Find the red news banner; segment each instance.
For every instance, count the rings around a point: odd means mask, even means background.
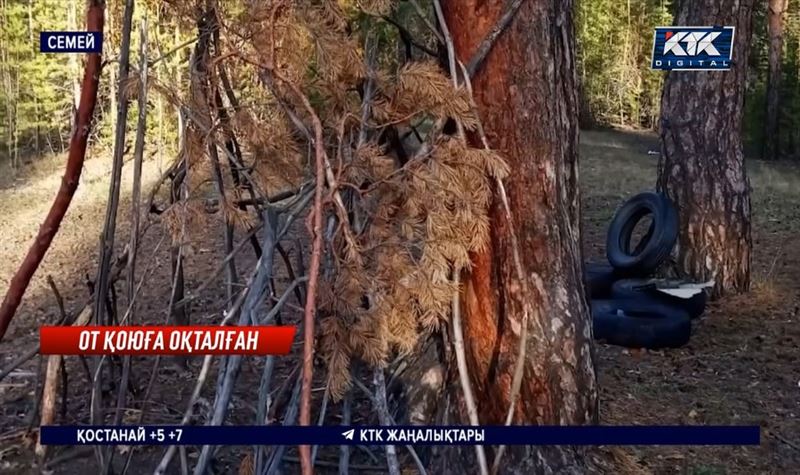
[[[296,331],[295,326],[257,326],[237,327],[215,326],[109,326],[79,327],[43,326],[40,329],[40,354],[67,355],[251,355],[284,355],[289,353]]]

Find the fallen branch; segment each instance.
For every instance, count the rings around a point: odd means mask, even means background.
[[[161,355],[156,355],[154,362],[151,368],[149,380],[142,399],[142,403],[138,419],[138,425],[144,421],[147,409],[147,405],[150,395],[155,383],[161,361]],[[176,296],[177,279],[178,275],[174,275],[172,283],[168,308],[172,310]],[[122,475],[126,474],[134,453],[134,448],[131,448],[128,452],[122,471]],[[210,355],[207,355],[200,377],[204,377],[204,370],[206,373],[208,369],[205,365],[210,365]],[[199,385],[195,388],[198,393],[202,385]],[[181,256],[179,247],[178,257],[179,261]],[[168,318],[172,318],[171,311]],[[156,249],[160,246],[160,241]],[[142,279],[146,278],[143,275]]]
[[[131,322],[135,321],[135,304],[134,299],[136,288],[135,284],[136,262],[138,247],[140,220],[141,180],[146,128],[148,67],[146,50],[147,42],[147,28],[146,19],[142,19],[140,30],[140,78],[138,102],[138,118],[134,149],[134,164],[130,214],[131,232],[128,248],[130,253],[127,269],[127,296],[130,307],[129,311]]]
[[[259,386],[258,397],[258,405],[256,411],[256,425],[262,425],[267,424],[268,420],[269,408],[271,402],[269,394],[271,381],[275,362],[275,357],[271,355],[265,358],[265,364]],[[301,282],[305,282],[308,279],[304,276],[294,280],[290,286],[284,292],[280,299],[275,303],[267,316],[258,323],[263,324],[271,324],[281,307],[286,303],[292,291],[296,289]],[[263,465],[264,446],[259,445],[254,448],[256,473],[262,473],[261,469]]]
[[[63,355],[52,355],[48,358],[45,376],[45,381],[42,393],[42,404],[40,424],[43,426],[52,425],[55,418],[55,405],[58,388],[58,374],[63,363]],[[46,454],[46,446],[42,445],[40,439],[36,446],[35,452],[38,457],[43,458]]]
[[[485,58],[503,31],[507,28],[521,4],[521,0],[516,0],[498,21],[487,36],[481,43],[477,51],[473,55],[468,64],[474,65],[473,70],[462,73],[466,83],[476,73]],[[445,118],[439,118],[434,124],[422,145],[415,154],[413,159],[420,159],[429,155],[433,148],[433,144],[442,131],[446,123]],[[441,43],[446,45],[450,50],[452,45],[452,39],[447,39],[426,20],[429,27],[437,37]],[[450,73],[455,77],[457,71],[453,68],[454,64],[450,61]],[[420,15],[424,15],[417,2],[412,0],[412,4],[417,8]],[[458,87],[457,81],[455,81],[453,86]],[[445,24],[442,19],[441,24]],[[461,63],[457,59],[456,63]]]
[[[453,315],[453,345],[455,349],[459,379],[464,396],[464,402],[467,407],[467,416],[471,425],[476,426],[481,425],[478,416],[478,410],[472,390],[464,344],[464,333],[461,327],[461,309],[460,300],[461,296],[459,287],[460,275],[460,269],[455,269],[453,279],[456,284],[456,290],[453,295],[452,307]],[[456,68],[457,60],[453,43],[439,0],[434,0],[433,4],[446,40],[450,69],[450,76],[453,81],[453,87],[458,88],[458,72]],[[475,453],[481,475],[489,475],[489,466],[486,460],[486,453],[482,445],[475,445]],[[458,134],[462,141],[466,142],[463,125],[458,124]],[[464,70],[464,80],[469,82],[469,76]],[[472,89],[469,85],[468,90],[472,104]],[[522,280],[524,275],[520,273],[517,277]],[[511,234],[515,235],[513,226],[511,226]],[[485,148],[489,148],[488,143],[484,140]],[[516,246],[516,241],[512,239],[512,245]],[[476,117],[478,117],[477,110],[475,110]]]
[[[342,229],[345,240],[350,248],[354,250],[358,247],[349,222],[348,213],[339,189],[339,185],[333,172],[333,168],[323,145],[318,148],[316,144],[321,140],[323,131],[321,121],[307,97],[297,85],[291,82],[273,68],[272,63],[262,63],[250,59],[242,55],[238,55],[239,58],[248,63],[262,68],[288,87],[301,103],[311,118],[314,133],[309,132],[299,117],[287,105],[283,106],[284,111],[299,130],[304,133],[309,142],[315,145],[315,156],[322,158],[324,176],[337,212],[337,216],[344,225]],[[269,75],[262,75],[262,82],[269,88],[272,93],[276,94]]]
[[[410,48],[411,46],[415,47],[421,51],[433,57],[437,57],[439,53],[414,40],[410,32],[401,24],[389,16],[383,16],[382,19],[395,27],[398,31],[400,37],[406,46],[406,56],[408,59]]]
[[[309,426],[310,420],[311,386],[313,377],[314,335],[314,327],[316,312],[316,296],[318,284],[322,250],[322,225],[323,205],[322,192],[325,180],[325,160],[324,141],[321,122],[317,116],[313,114],[313,121],[315,132],[314,144],[316,160],[316,184],[312,217],[310,221],[309,231],[313,238],[305,309],[303,321],[304,331],[303,364],[302,385],[299,422],[301,426]],[[312,475],[313,471],[311,464],[310,449],[308,445],[300,446],[303,475]]]
[[[187,218],[186,213],[180,213],[180,238],[177,243],[173,240],[170,250],[170,263],[171,287],[169,302],[169,317],[172,324],[179,325],[189,325],[189,316],[186,308],[175,306],[175,302],[183,299],[185,294],[185,284],[183,263],[184,255],[184,239],[186,235],[186,224]],[[188,187],[190,167],[188,157],[180,161],[182,167],[172,180],[170,191],[170,205],[174,206],[180,202],[186,203],[189,194]],[[188,120],[181,120],[182,127],[179,138],[181,154],[184,158],[188,156],[187,147],[187,140]],[[187,359],[182,356],[176,356],[175,361],[181,365],[186,365]],[[186,116],[186,109],[182,107],[179,112],[181,118]]]
[[[86,457],[93,453],[93,447],[79,447],[72,450],[68,451],[58,456],[51,459],[45,466],[45,468],[50,469],[58,466],[63,463],[74,459]]]
[[[259,386],[258,395],[258,405],[256,409],[256,418],[255,425],[267,425],[266,417],[271,403],[270,392],[270,388],[275,362],[275,357],[269,354],[265,359]],[[254,448],[254,461],[255,473],[262,473],[263,461],[263,457],[265,449],[264,445],[256,445]]]
[[[51,275],[48,274],[46,279],[54,295],[59,311],[60,316],[58,321],[57,321],[56,325],[60,325],[67,321],[68,317],[65,308],[63,298],[56,285]]]
[[[81,96],[76,116],[74,129],[70,142],[68,158],[61,185],[49,212],[25,258],[11,280],[8,290],[0,307],[0,340],[1,342],[18,307],[34,273],[38,268],[52,242],[69,207],[78,185],[83,165],[92,118],[96,104],[101,65],[101,53],[89,53],[87,58],[81,92]],[[102,33],[104,22],[104,2],[100,0],[90,0],[87,12],[87,31]]]
[[[440,32],[431,22],[428,18],[426,13],[417,0],[410,0],[410,2],[414,8],[416,12],[420,18],[425,24],[431,32],[437,39],[440,43],[444,43],[445,41]]]
[[[42,368],[43,358],[40,357],[38,361],[36,372],[36,380],[34,386],[34,396],[33,407],[29,414],[28,427],[28,432],[32,431],[37,418],[39,415],[40,405],[42,397],[43,389],[41,385]],[[66,402],[66,394],[62,392],[62,409]],[[64,376],[64,368],[62,364],[62,376]],[[65,382],[62,387],[66,387]],[[63,418],[63,410],[62,412],[62,420]]]
[[[771,436],[777,440],[794,449],[795,450],[800,451],[800,445],[790,440],[775,432],[770,430],[766,430],[767,435]]]
[[[41,409],[40,426],[48,425],[52,424],[55,418],[55,408],[56,394],[58,390],[58,383],[57,376],[60,371],[62,378],[62,404],[66,405],[66,382],[64,360],[63,355],[54,355],[49,357],[47,363],[44,383],[41,394]],[[48,275],[47,280],[55,296],[60,312],[60,317],[56,325],[60,325],[66,322],[68,318],[64,308],[63,299],[52,277]],[[42,458],[46,455],[46,449],[38,442],[35,449],[36,455]],[[41,373],[41,359],[40,357],[39,368],[37,376]],[[33,411],[31,423],[33,423],[36,411]],[[39,400],[38,392],[33,396]]]
[[[185,159],[185,155],[181,154],[180,158],[174,161],[161,175],[152,186],[148,195],[147,204],[146,208],[148,212],[156,215],[160,215],[165,211],[166,207],[160,207],[155,204],[155,199],[162,185],[163,185],[169,177],[174,181],[181,172]]]
[[[39,345],[37,344],[21,355],[15,360],[1,370],[0,371],[0,381],[1,381],[12,372],[19,367],[34,357],[39,353]]]
[[[179,425],[186,425],[193,415],[193,409],[195,404],[199,398],[201,392],[207,378],[213,356],[211,355],[205,355],[201,369],[188,403],[187,408]],[[167,451],[161,460],[154,473],[158,475],[165,473],[168,466],[178,447],[173,445],[169,447]]]
[[[63,364],[63,355],[50,355],[48,358],[46,374],[43,392],[43,400],[47,397],[48,401],[43,401],[42,415],[40,425],[49,425],[54,419],[55,396],[58,386],[58,381],[57,377],[60,365]],[[96,293],[71,322],[69,319],[64,323],[72,326],[85,326],[92,320],[93,312],[93,302],[97,297]],[[114,282],[119,278],[126,266],[127,258],[127,253],[117,258],[110,280]],[[37,441],[35,452],[38,456],[43,458],[46,453],[45,447],[41,445],[40,441]],[[34,354],[38,354],[39,346],[37,343]],[[53,411],[45,408],[50,406]]]
[[[40,348],[38,342],[0,371],[0,382],[16,369],[37,355]],[[71,325],[80,326],[85,325],[90,321],[92,313],[92,298],[84,306],[74,319],[67,318],[63,323],[67,325]],[[127,258],[127,254],[123,254],[117,258],[116,269],[112,277],[115,282],[120,276]]]
[[[317,426],[323,426],[326,413],[330,397],[330,384],[327,384],[324,391],[323,398],[320,411],[317,422]],[[315,464],[318,452],[319,445],[315,445],[312,447],[311,460],[312,465]]]
[[[192,88],[197,84],[197,93],[203,95],[208,105],[213,102],[209,83],[210,79],[207,62],[209,61],[209,41],[214,28],[216,16],[211,19],[200,23],[198,36],[203,38],[199,41],[195,50],[194,61],[192,68]],[[213,176],[220,202],[223,206],[224,230],[224,242],[226,255],[232,255],[234,247],[234,236],[233,223],[227,215],[229,211],[225,207],[226,198],[224,180],[216,143],[209,143],[207,147]],[[226,278],[226,293],[229,303],[233,299],[238,281],[235,258],[233,256],[227,261]],[[261,249],[256,238],[252,236],[251,242],[256,253],[260,257]],[[226,143],[226,149],[233,155],[234,148]],[[232,165],[231,170],[234,177],[239,177],[235,170]],[[238,182],[238,178],[233,181]]]
[[[223,216],[224,222],[224,243],[226,255],[231,255],[231,258],[226,260],[226,295],[229,302],[233,299],[235,292],[235,288],[238,284],[238,276],[235,257],[233,254],[234,244],[234,236],[233,223],[228,216]],[[221,200],[225,200],[224,181],[221,167],[217,151],[217,146],[209,143],[208,150],[217,191]],[[229,212],[223,208],[223,215]]]
[[[167,58],[181,49],[191,45],[198,41],[198,38],[194,37],[182,43],[175,47],[171,50],[152,60],[148,64],[148,66],[153,67],[161,61]]]

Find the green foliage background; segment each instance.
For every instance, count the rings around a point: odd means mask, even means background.
[[[74,100],[74,81],[81,82],[83,74],[83,55],[39,53],[39,31],[84,30],[86,4],[83,0],[0,0],[0,143],[0,163],[9,163],[15,168],[43,154],[62,152],[68,144]],[[103,68],[93,134],[93,155],[101,155],[111,149],[116,112],[116,88],[112,85],[117,73],[123,6],[122,0],[108,0],[104,36]],[[139,26],[143,17],[148,19],[148,56],[152,59],[186,41],[195,30],[190,21],[184,22],[182,18],[170,17],[159,1],[136,1],[131,44],[131,69],[137,69],[139,62]],[[173,107],[155,94],[148,99],[148,139],[151,146],[158,146],[158,153],[174,152],[177,146],[177,114]],[[149,74],[179,89],[188,74],[187,64],[190,48],[185,48],[154,65]],[[135,126],[137,111],[136,101],[131,101],[128,114],[129,133]]]
[[[577,27],[580,71],[585,114],[584,123],[604,125],[624,125],[638,127],[653,127],[656,122],[664,73],[650,69],[654,27],[672,24],[668,2],[661,0],[631,0],[621,2],[612,0],[579,1],[577,15]]]
[[[82,75],[82,56],[39,54],[38,36],[41,30],[83,29],[85,1],[81,0],[0,0],[0,163],[11,163],[14,167],[41,154],[62,152],[68,142],[73,102],[73,81]],[[650,70],[654,26],[672,24],[673,0],[581,0],[576,5],[576,26],[581,84],[581,121],[583,127],[614,126],[656,129],[664,72]],[[786,21],[778,148],[783,157],[800,158],[800,2],[791,0]],[[763,129],[767,73],[767,52],[766,1],[760,1],[754,16],[754,34],[750,57],[743,134],[749,156],[758,155],[765,140]],[[195,29],[190,10],[184,16],[166,8],[157,0],[149,0],[136,3],[131,50],[132,68],[138,64],[138,24],[145,15],[149,20],[148,44],[150,58],[170,51],[192,37]],[[99,154],[111,149],[116,105],[112,84],[116,74],[122,16],[122,0],[109,0],[104,51],[105,59],[93,148]],[[148,146],[156,146],[159,154],[174,153],[177,145],[177,115],[175,108],[157,95],[149,99]],[[151,74],[179,92],[188,79],[188,57],[191,48],[183,48],[157,64]],[[403,49],[393,28],[386,25],[380,58],[397,58]],[[136,101],[130,103],[128,127],[135,127]],[[402,1],[395,12],[400,16],[412,7]],[[235,8],[236,1],[222,1],[223,8]]]
[[[666,0],[582,0],[577,5],[577,29],[582,90],[582,126],[618,126],[656,129],[664,72],[650,70],[654,26],[672,25],[675,2]],[[785,23],[784,50],[783,57],[778,146],[781,157],[800,158],[800,1],[790,1]],[[754,14],[754,30],[750,54],[743,129],[743,137],[748,155],[758,157],[765,139],[763,130],[768,69],[767,1],[758,1]]]

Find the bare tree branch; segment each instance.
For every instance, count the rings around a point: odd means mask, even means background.
[[[140,79],[138,99],[138,119],[134,150],[134,167],[131,200],[129,254],[126,283],[127,297],[129,308],[126,312],[126,316],[131,322],[135,322],[136,306],[136,260],[138,253],[138,246],[140,215],[141,183],[142,167],[145,140],[147,107],[147,19],[143,18],[140,25]],[[125,407],[130,376],[131,356],[126,354],[123,358],[123,365],[117,400],[117,404],[113,424],[118,425],[121,421],[123,409]]]
[[[118,104],[116,122],[113,159],[107,206],[101,242],[101,250],[95,284],[97,290],[93,315],[95,324],[100,325],[107,323],[105,301],[109,288],[109,276],[115,241],[116,221],[119,203],[122,171],[128,108],[129,103],[125,87],[129,72],[130,41],[134,4],[134,0],[126,0],[123,18],[118,77],[118,83],[113,85],[116,90]],[[92,390],[90,417],[92,424],[98,424],[103,422],[102,394],[102,382],[104,357],[91,358],[96,363],[94,368],[95,378]],[[103,473],[107,473],[113,454],[112,450],[98,448],[95,452]]]

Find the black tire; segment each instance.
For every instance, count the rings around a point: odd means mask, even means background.
[[[610,298],[612,286],[615,281],[620,278],[615,271],[613,267],[607,264],[587,262],[584,266],[587,290],[590,299],[603,299]]]
[[[691,335],[691,321],[687,313],[682,309],[647,299],[631,300],[612,300],[592,300],[591,305],[594,338],[610,344],[631,348],[659,349],[666,348],[678,348],[688,343]]]
[[[695,319],[704,313],[707,303],[707,292],[701,291],[689,298],[683,298],[671,295],[657,290],[658,287],[664,288],[677,287],[682,281],[667,279],[621,279],[613,282],[610,293],[612,298],[617,299],[635,299],[648,298],[669,305],[675,306],[681,308],[687,312],[690,318]]]
[[[677,211],[671,200],[664,194],[652,192],[644,192],[633,197],[624,203],[616,213],[608,229],[606,252],[609,262],[618,271],[635,276],[646,276],[656,270],[668,257],[677,240],[679,223]],[[652,215],[652,224],[646,235],[635,250],[631,251],[631,238],[636,224],[647,214]]]

